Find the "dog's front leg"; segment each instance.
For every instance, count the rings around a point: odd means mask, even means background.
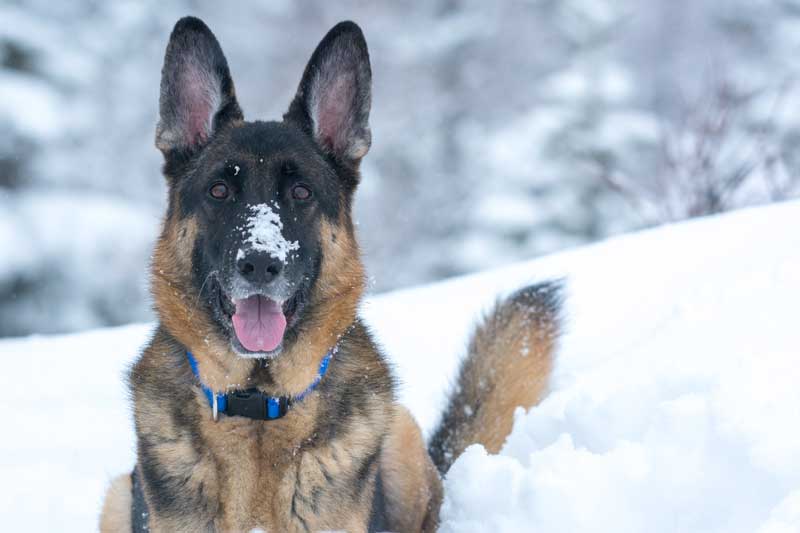
[[[140,435],[139,444],[139,464],[136,472],[140,477],[147,509],[149,531],[156,533],[162,532],[213,532],[218,530],[215,523],[220,507],[217,497],[217,473],[209,458],[198,457],[187,437],[173,439]]]

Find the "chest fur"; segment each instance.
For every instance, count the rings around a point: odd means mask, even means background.
[[[169,519],[164,525],[166,530],[179,523],[217,531],[247,531],[257,527],[269,531],[310,531],[325,529],[363,530],[368,521],[383,434],[380,416],[370,417],[353,416],[333,437],[320,435],[316,423],[318,398],[314,398],[282,419],[274,421],[258,421],[235,417],[222,417],[215,423],[210,415],[202,416],[194,434],[185,434],[176,440],[161,437],[161,443],[151,448],[145,460],[161,472],[155,478],[171,480],[167,485],[176,499],[184,501],[184,506],[176,506],[178,520]]]
[[[392,418],[392,385],[385,365],[374,350],[361,348],[353,351],[344,346],[337,355],[336,362],[316,391],[295,405],[284,418],[268,421],[222,416],[215,423],[205,397],[192,378],[179,350],[169,350],[170,344],[156,340],[133,369],[131,378],[138,443],[138,460],[153,531],[248,531],[256,527],[268,531],[363,530],[368,523],[381,447]]]

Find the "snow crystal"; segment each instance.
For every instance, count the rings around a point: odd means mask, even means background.
[[[299,249],[299,243],[295,241],[289,241],[282,235],[283,225],[277,212],[278,208],[275,204],[275,210],[267,203],[250,206],[252,214],[247,220],[245,233],[248,242],[254,250],[268,253],[275,258],[285,262],[289,252]]]

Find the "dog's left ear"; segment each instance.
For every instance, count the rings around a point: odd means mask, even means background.
[[[317,47],[306,67],[296,95],[284,117],[285,121],[294,123],[311,136],[322,150],[344,164],[355,168],[368,151],[371,143],[371,135],[368,121],[371,104],[371,71],[367,46],[362,31],[354,22],[346,21],[338,24],[330,30]]]

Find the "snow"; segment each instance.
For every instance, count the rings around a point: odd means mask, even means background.
[[[16,331],[23,324],[36,324],[37,333],[48,333],[69,328],[80,330],[90,327],[102,320],[123,324],[134,319],[140,306],[147,307],[146,271],[153,240],[157,234],[161,211],[134,205],[127,201],[110,195],[84,191],[79,195],[64,195],[57,190],[42,187],[34,194],[9,193],[0,195],[0,290],[4,300],[0,308],[0,332]],[[59,304],[69,300],[67,309]],[[94,271],[99,264],[102,271]]]
[[[289,252],[299,249],[299,243],[295,241],[289,241],[282,235],[283,225],[277,211],[277,203],[274,210],[269,204],[263,203],[250,206],[252,214],[247,220],[245,235],[254,250],[268,253],[273,257],[285,263]]]
[[[25,78],[26,77],[0,71],[0,99],[3,103],[0,113],[0,122],[7,119],[16,128],[22,131],[46,140],[52,138],[59,129],[64,127],[61,110],[63,106],[59,100],[45,84]],[[36,106],[27,105],[32,101],[36,101]]]
[[[499,455],[490,456],[479,446],[470,447],[455,463],[445,481],[442,531],[700,531],[777,533],[800,530],[800,368],[798,363],[797,306],[800,290],[800,202],[791,202],[668,226],[475,275],[371,298],[362,309],[401,379],[401,400],[412,409],[427,435],[432,431],[474,319],[498,297],[524,284],[544,279],[565,278],[568,290],[564,312],[566,324],[548,397],[528,414],[519,409],[512,433]],[[87,530],[95,527],[105,487],[113,476],[130,469],[135,459],[130,410],[122,375],[150,333],[151,325],[138,325],[67,336],[22,338],[0,342],[6,365],[0,381],[4,391],[0,406],[13,427],[0,442],[0,510],[9,531]]]

